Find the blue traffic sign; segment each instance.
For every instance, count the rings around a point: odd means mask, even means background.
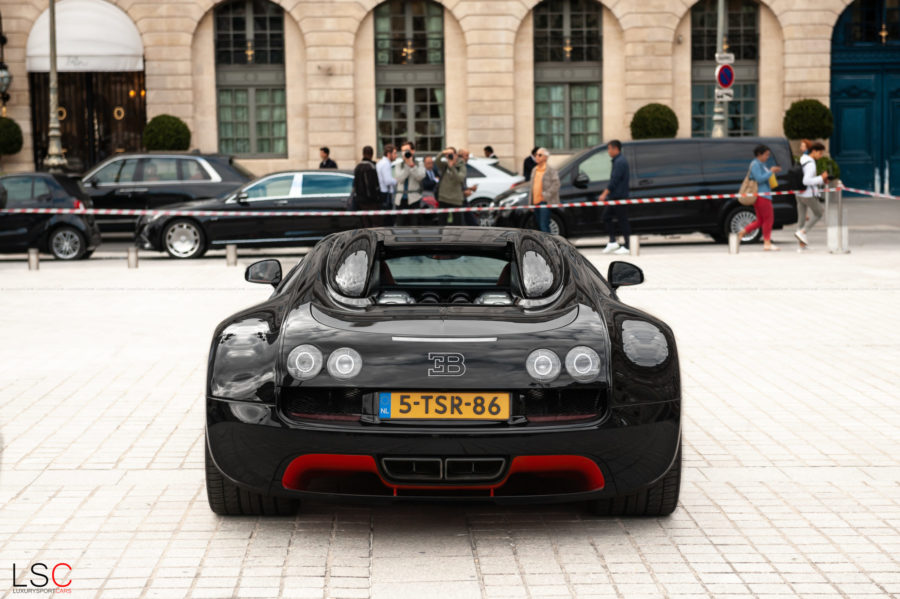
[[[732,66],[727,64],[722,64],[717,67],[715,73],[716,81],[720,88],[727,89],[733,85],[735,78],[734,70]]]

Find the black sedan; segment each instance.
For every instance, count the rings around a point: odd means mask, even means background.
[[[141,218],[138,224],[138,246],[144,249],[163,251],[176,258],[196,258],[202,256],[208,249],[233,244],[246,247],[273,247],[311,245],[330,233],[359,227],[361,222],[358,216],[305,216],[301,217],[259,216],[259,212],[271,212],[295,210],[314,211],[343,211],[347,209],[353,181],[352,172],[311,170],[275,173],[249,183],[223,199],[200,201],[161,207],[167,209],[190,211],[229,211],[229,216],[191,215],[158,215]]]
[[[84,176],[82,181],[96,208],[109,209],[149,209],[171,204],[224,196],[252,179],[253,175],[236,163],[232,157],[213,154],[149,154],[118,154],[95,167]],[[97,215],[102,233],[125,233],[134,234],[138,216],[118,215]]]
[[[214,332],[208,363],[206,421],[206,483],[211,510],[224,515],[286,514],[294,511],[300,499],[322,498],[379,501],[459,500],[514,503],[588,501],[599,514],[657,516],[670,514],[677,506],[681,467],[681,395],[679,365],[673,333],[665,323],[618,300],[616,287],[642,283],[643,273],[630,263],[612,262],[606,279],[564,239],[526,230],[457,227],[365,229],[328,236],[282,278],[279,261],[265,260],[251,265],[244,276],[252,282],[273,284],[275,291],[267,301],[228,317]]]
[[[15,253],[24,252],[31,248],[37,248],[62,260],[73,260],[89,257],[101,242],[99,229],[94,216],[77,214],[0,213],[0,253]],[[46,173],[22,173],[0,177],[0,210],[6,208],[79,209],[92,207],[90,199],[76,182],[63,175],[53,175]]]

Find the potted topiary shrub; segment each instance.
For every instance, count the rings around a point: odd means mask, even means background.
[[[630,124],[632,140],[662,138],[672,138],[676,137],[679,125],[677,116],[670,107],[658,103],[651,103],[640,108],[635,114]]]
[[[23,143],[23,137],[21,129],[15,121],[6,117],[0,117],[0,157],[7,155],[12,155],[17,153],[22,149]]]
[[[814,99],[805,99],[794,102],[786,112],[783,121],[783,127],[786,137],[791,140],[810,139],[828,139],[833,131],[834,122],[831,110],[819,101]]]
[[[180,118],[170,115],[162,114],[151,119],[146,126],[143,135],[144,148],[149,151],[185,151],[190,147],[191,134],[186,124]]]

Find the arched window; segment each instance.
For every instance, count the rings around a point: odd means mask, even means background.
[[[437,3],[427,0],[390,0],[376,7],[374,14],[375,34],[375,54],[378,143],[380,148],[387,144],[398,144],[405,140],[413,140],[420,151],[440,151],[444,146],[444,85],[443,8]]]
[[[214,18],[219,151],[228,154],[257,157],[282,157],[287,155],[287,127],[285,86],[284,13],[279,6],[266,0],[230,0],[215,7]]]
[[[735,69],[734,100],[726,104],[726,127],[729,136],[756,136],[758,127],[758,66],[759,44],[759,4],[754,0],[726,0],[726,51],[735,55]],[[717,0],[700,0],[691,10],[692,92],[692,136],[697,137],[708,137],[712,131],[716,84],[714,80],[716,64],[715,60],[717,31]]]
[[[545,0],[534,8],[533,17],[534,23],[535,145],[557,150],[576,150],[598,144],[601,138],[602,22],[602,6],[594,0]]]

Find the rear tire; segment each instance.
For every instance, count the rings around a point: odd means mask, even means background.
[[[209,506],[213,512],[220,515],[237,516],[289,516],[295,514],[299,506],[299,501],[278,497],[263,495],[246,490],[232,483],[222,475],[213,463],[208,447],[205,447],[206,488]]]
[[[756,218],[755,212],[751,206],[739,206],[731,211],[725,218],[723,229],[724,239],[726,242],[730,233],[736,233],[746,226],[753,222]],[[758,228],[742,238],[742,243],[755,243],[761,241],[761,229]]]
[[[602,516],[630,516],[649,517],[668,516],[676,509],[679,496],[681,472],[681,446],[680,441],[673,464],[669,471],[658,481],[645,489],[633,494],[592,501],[590,506],[593,513]]]
[[[47,242],[49,251],[56,259],[68,261],[81,259],[86,251],[86,245],[85,236],[75,228],[70,226],[60,226],[51,232]]]

